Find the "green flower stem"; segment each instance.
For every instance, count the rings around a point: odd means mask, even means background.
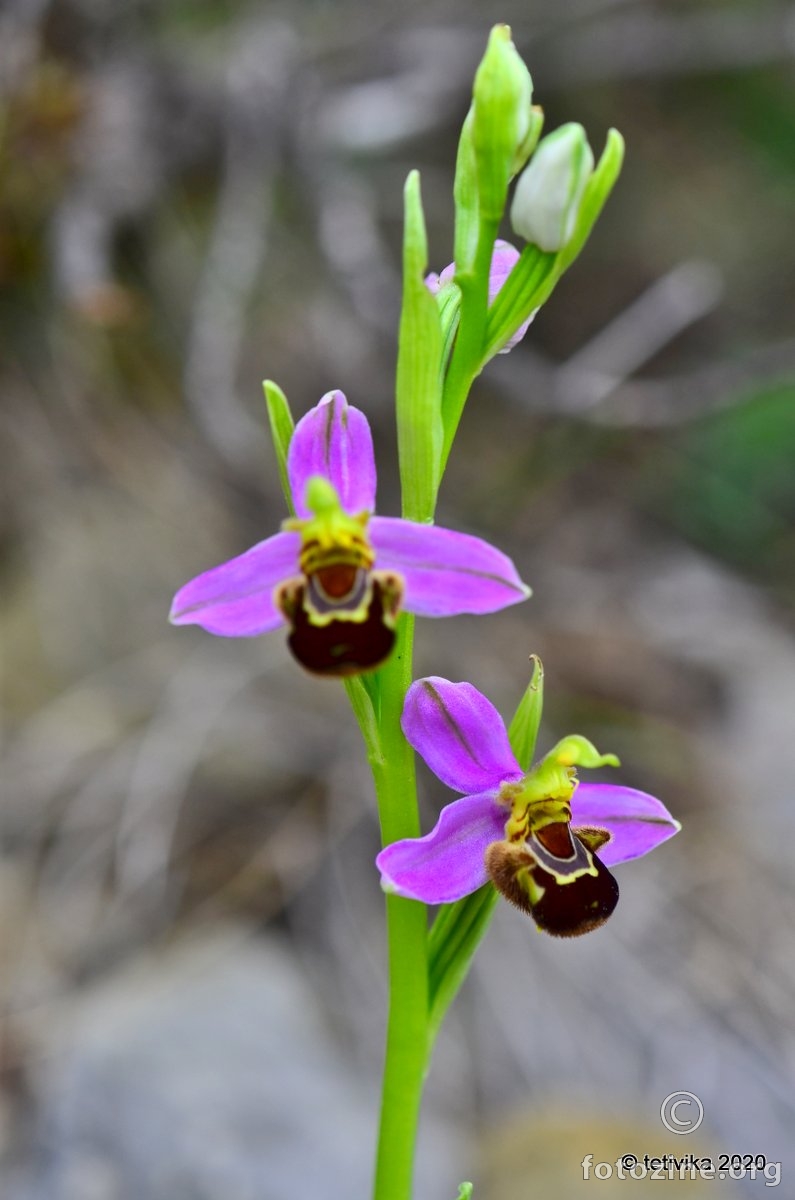
[[[427,919],[425,905],[389,895],[386,905],[390,976],[390,998],[379,1133],[373,1200],[411,1200],[414,1154],[422,1093],[428,1062],[427,972],[426,959]]]
[[[439,476],[440,484],[446,467],[453,441],[471,386],[479,371],[480,365],[478,361],[473,362],[469,357],[460,356],[457,361],[455,353],[450,364],[445,385],[443,401],[443,410],[445,414],[444,441],[442,449]]]
[[[424,904],[387,895],[386,902],[389,973],[389,1006],[379,1134],[373,1200],[410,1200],[412,1193],[413,1161],[422,1092],[429,1056],[427,910]],[[403,838],[420,836],[414,754],[403,735],[400,724],[405,694],[412,680],[413,617],[404,614],[400,619],[396,649],[377,675],[375,717],[378,733],[376,754],[371,731],[363,729],[372,767],[384,845]]]

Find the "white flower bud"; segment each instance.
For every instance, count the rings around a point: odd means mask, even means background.
[[[594,166],[594,158],[583,127],[576,123],[568,123],[542,139],[517,184],[511,209],[511,222],[515,232],[544,251],[557,251],[566,245],[573,235],[584,190]]]

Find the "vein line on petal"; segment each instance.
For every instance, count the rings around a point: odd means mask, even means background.
[[[173,607],[171,615],[177,617],[190,613],[199,612],[210,607],[227,604],[231,604],[251,599],[255,597],[265,595],[268,590],[265,586],[257,586],[246,591],[236,592],[232,595],[216,597],[209,600],[201,600],[180,608]],[[278,583],[270,589],[271,596]]]
[[[460,728],[451,716],[444,703],[442,696],[430,681],[423,679],[422,684],[424,690],[429,696],[440,712],[444,720],[462,747],[476,765],[482,770],[486,769],[471,746]]]
[[[333,400],[327,406],[327,412],[326,423],[324,433],[324,458],[327,472],[330,477],[331,471],[330,463],[331,451],[332,432],[335,413],[335,406]]]
[[[624,814],[612,815],[608,818],[611,824],[616,823],[637,823],[661,825],[669,828],[673,825],[678,825],[681,830],[681,824],[674,819],[667,819],[656,816],[652,817]],[[589,822],[589,826],[598,829],[603,828],[598,819]],[[606,828],[604,832],[609,832]]]
[[[406,567],[410,570],[428,570],[449,573],[455,573],[468,575],[493,582],[510,588],[524,595],[529,593],[530,589],[520,581],[518,584],[498,574],[484,571],[471,567],[424,561],[420,562],[402,559],[399,553],[387,551],[385,555],[390,564],[398,568]]]

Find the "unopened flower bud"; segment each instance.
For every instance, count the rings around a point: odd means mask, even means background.
[[[531,117],[532,83],[528,70],[513,44],[509,26],[497,25],[492,29],[487,49],[476,74],[473,95],[473,138],[481,213],[488,217],[499,218],[502,213],[509,180],[521,148],[526,142],[533,123]]]
[[[583,194],[594,165],[594,158],[582,125],[569,122],[542,139],[517,184],[511,209],[511,222],[516,233],[545,251],[557,251],[566,245],[573,236]]]

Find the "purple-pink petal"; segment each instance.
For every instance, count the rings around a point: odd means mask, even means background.
[[[522,772],[511,749],[504,723],[494,705],[472,685],[466,682],[454,683],[440,677],[430,677],[414,681],[406,696],[401,723],[406,738],[440,780],[453,789],[463,793],[477,793],[497,789],[503,781],[521,779]]]
[[[368,528],[376,554],[376,567],[399,572],[405,580],[404,606],[409,611],[422,616],[439,617],[465,613],[480,614],[493,612],[525,599],[531,592],[520,578],[512,561],[500,551],[481,539],[436,526],[424,525],[399,518],[373,517]]]
[[[513,245],[499,238],[495,243],[490,266],[488,296],[488,304],[492,304],[520,256],[519,252]],[[455,263],[451,263],[439,274],[431,273],[426,277],[425,282],[430,291],[435,294],[445,285],[455,278]],[[535,314],[534,312],[515,332],[499,352],[506,353],[516,345],[524,336]]]
[[[498,240],[495,244],[490,270],[489,287],[489,304],[491,305],[520,257],[519,251],[508,242]],[[516,331],[505,344],[499,352],[506,353],[522,340],[535,314],[533,313]]]
[[[326,394],[297,424],[288,450],[287,469],[296,514],[305,517],[310,515],[305,503],[306,484],[312,476],[321,476],[329,480],[338,492],[343,509],[350,514],[375,510],[376,472],[372,438],[368,421],[361,411],[349,405],[342,391],[334,391]]]
[[[274,629],[283,623],[283,616],[274,603],[273,595],[276,585],[297,574],[300,539],[298,533],[282,532],[250,548],[243,554],[200,575],[183,586],[174,598],[170,618],[173,625],[197,624],[212,634],[230,637],[255,636]]]
[[[376,864],[381,873],[382,885],[386,891],[434,905],[453,902],[481,887],[488,879],[484,861],[487,846],[503,838],[507,813],[496,804],[493,791],[461,798],[442,809],[437,826],[425,837],[395,842],[385,848],[377,857]]]
[[[498,239],[495,243],[491,262],[489,280],[489,305],[493,302],[519,258],[519,251],[508,242]]]
[[[520,256],[519,251],[509,243],[501,239],[497,239],[494,244],[489,276],[488,301],[492,303]],[[455,277],[455,263],[453,262],[444,268],[440,274],[430,273],[425,280],[426,286],[435,294],[445,285],[453,281]]]
[[[607,830],[611,835],[611,840],[597,852],[604,865],[610,866],[642,856],[674,835],[681,827],[659,800],[648,794],[632,788],[619,785],[580,782],[572,799],[572,827],[589,826]]]

